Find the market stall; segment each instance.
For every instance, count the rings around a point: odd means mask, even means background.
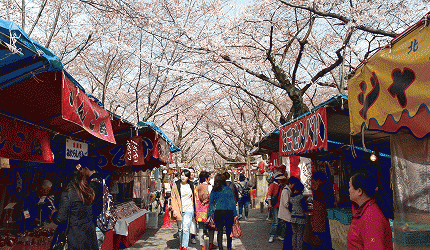
[[[111,180],[109,184],[111,192],[114,196],[115,206],[113,210],[117,220],[115,228],[107,232],[101,249],[117,249],[120,247],[129,247],[133,244],[144,234],[151,215],[150,211],[151,195],[156,191],[156,186],[151,174],[151,170],[171,162],[171,152],[175,152],[179,150],[155,124],[149,123],[139,122],[136,127],[128,127],[122,122],[113,120],[113,129],[119,128],[115,133],[115,137],[117,144],[113,145],[102,142],[98,143],[88,154],[96,158],[100,168],[112,172]]]
[[[2,101],[0,107],[0,223],[0,247],[7,249],[47,249],[51,241],[56,225],[51,223],[47,215],[49,211],[57,207],[62,188],[68,183],[68,178],[74,166],[73,160],[67,157],[67,140],[73,139],[75,146],[104,139],[110,143],[114,142],[110,121],[110,114],[100,106],[97,100],[88,96],[80,85],[65,71],[59,58],[50,51],[27,36],[15,23],[0,19],[0,85]],[[84,151],[71,148],[72,153],[81,153]],[[86,112],[86,116],[79,115]]]
[[[56,226],[52,224],[44,212],[30,212],[24,209],[28,196],[40,211],[42,206],[51,209],[58,208],[61,192],[68,183],[79,157],[112,147],[106,155],[97,154],[100,166],[104,171],[103,176],[110,185],[113,181],[108,177],[119,169],[132,169],[127,173],[118,176],[116,181],[128,186],[130,178],[136,185],[132,189],[122,188],[126,192],[131,190],[130,197],[139,196],[139,200],[144,200],[146,187],[150,181],[148,170],[170,161],[171,153],[179,150],[154,123],[133,124],[106,110],[96,98],[85,93],[85,89],[64,70],[60,59],[50,51],[31,39],[14,23],[0,19],[0,67],[5,70],[0,71],[0,96],[2,100],[0,109],[0,249],[7,249],[47,249]],[[123,200],[117,203],[115,214],[120,225],[119,234],[114,235],[115,241],[128,245],[137,240],[145,231],[146,211],[133,204],[127,202],[128,196],[116,189],[110,190]],[[41,184],[50,182],[50,191],[46,194],[40,194]],[[33,217],[37,217],[32,224],[24,222]],[[140,131],[141,136],[147,133],[150,139],[137,136]],[[139,153],[148,153],[148,157],[141,158]],[[138,140],[128,140],[134,133]],[[115,168],[105,167],[108,162]],[[115,147],[116,141],[120,147]],[[124,164],[128,161],[133,163]]]
[[[389,137],[391,142],[391,178],[394,197],[394,206],[395,210],[393,230],[395,249],[427,249],[430,245],[430,222],[429,183],[430,167],[428,161],[429,149],[428,145],[430,129],[428,125],[430,120],[428,90],[430,86],[430,64],[429,60],[430,54],[430,40],[429,13],[422,19],[395,38],[365,61],[351,74],[348,84],[350,101],[351,133],[355,135],[359,134],[366,139],[370,133],[379,132],[384,132],[383,136]]]
[[[311,178],[312,174],[318,171],[325,173],[328,178],[324,185],[324,195],[327,202],[329,223],[333,246],[337,249],[346,249],[346,238],[352,213],[348,189],[349,178],[353,172],[360,170],[368,170],[377,173],[380,185],[380,189],[390,193],[390,175],[389,140],[383,137],[379,138],[377,134],[369,135],[369,138],[376,139],[366,144],[369,148],[377,149],[379,156],[378,161],[372,162],[369,157],[375,151],[362,147],[358,147],[353,144],[353,140],[358,141],[359,138],[350,137],[349,130],[349,117],[348,98],[344,95],[338,95],[329,99],[294,121],[284,124],[280,129],[279,154],[281,162],[290,167],[289,176],[295,176],[302,181],[310,195]],[[311,233],[312,229],[310,223],[312,216],[312,210],[307,215],[307,220],[304,241],[310,245],[318,244]],[[388,196],[387,203],[392,205],[392,200]]]

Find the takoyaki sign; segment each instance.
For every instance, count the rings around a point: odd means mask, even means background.
[[[327,150],[327,121],[326,108],[322,107],[315,112],[295,122],[280,128],[279,156],[292,155],[299,153],[309,152],[315,150]]]

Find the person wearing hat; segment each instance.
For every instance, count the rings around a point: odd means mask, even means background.
[[[281,193],[283,188],[287,182],[287,178],[283,175],[277,175],[275,178],[274,182],[270,184],[269,189],[267,194],[268,204],[268,208],[272,210],[272,224],[269,237],[269,243],[273,242],[273,241],[276,236],[279,240],[283,240],[282,233],[284,227],[284,223],[278,223],[279,219],[278,220],[278,215],[280,203]]]

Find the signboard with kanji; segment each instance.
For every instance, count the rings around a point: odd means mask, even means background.
[[[81,90],[67,78],[63,71],[62,78],[63,76],[62,95],[62,118],[78,125],[94,136],[112,143],[115,143],[115,137],[114,137],[110,119],[110,115],[108,111],[99,106],[96,102],[92,100]]]
[[[348,83],[348,97],[350,116],[350,125],[352,134],[360,133],[363,125],[368,129],[394,133],[403,127],[408,128],[416,137],[421,138],[430,132],[429,124],[430,120],[429,108],[430,100],[430,27],[421,21],[403,33],[400,38],[393,40],[392,45],[383,48],[360,66]]]
[[[279,147],[279,156],[292,155],[300,153],[310,152],[316,150],[327,150],[328,141],[327,136],[327,112],[325,106],[295,122],[289,124],[280,128]]]

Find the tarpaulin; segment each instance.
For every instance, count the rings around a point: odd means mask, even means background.
[[[71,81],[63,72],[62,77],[63,77],[62,94],[62,118],[78,125],[94,136],[115,144],[115,140],[111,124],[109,112],[101,107],[95,102],[92,100],[74,84]]]
[[[54,161],[50,146],[50,134],[47,132],[28,125],[22,122],[15,120],[13,120],[0,116],[0,157],[18,160],[30,161],[47,163],[51,163]]]
[[[387,46],[376,53],[355,70],[355,74],[348,82],[350,121],[351,132],[355,134],[360,133],[363,125],[369,129],[395,133],[402,127],[407,127],[416,137],[421,138],[430,132],[430,127],[426,125],[430,123],[429,105],[430,95],[428,89],[430,89],[430,27],[422,20],[407,30]]]
[[[280,128],[279,147],[279,156],[290,155],[301,153],[310,152],[314,150],[319,150],[323,149],[327,150],[327,121],[326,108],[322,107],[312,113],[295,122],[289,124]]]
[[[15,23],[0,18],[0,89],[12,86],[14,84],[32,77],[43,72],[58,72],[62,70],[63,66],[60,59],[53,53],[32,39]]]

